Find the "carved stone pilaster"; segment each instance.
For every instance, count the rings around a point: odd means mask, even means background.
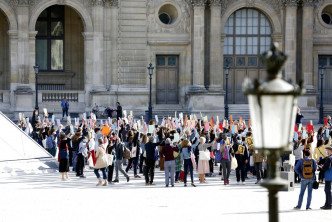
[[[92,0],[92,6],[104,6],[105,4],[105,0]]]
[[[106,0],[105,3],[105,7],[118,7],[119,0]]]
[[[208,1],[206,0],[191,0],[191,3],[193,7],[204,7],[206,2]]]
[[[284,6],[287,7],[297,7],[300,2],[300,0],[283,0]]]
[[[105,0],[105,7],[118,7],[118,0]]]
[[[222,1],[223,0],[210,0],[210,6],[213,7],[221,7]]]
[[[318,0],[304,0],[302,1],[303,7],[314,7],[317,2],[318,4]]]

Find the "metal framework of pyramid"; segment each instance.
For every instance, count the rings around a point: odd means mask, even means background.
[[[6,174],[13,175],[21,173],[36,173],[47,172],[58,167],[54,157],[49,154],[46,150],[37,143],[29,136],[24,132],[14,123],[9,119],[1,112],[0,113],[0,174]]]

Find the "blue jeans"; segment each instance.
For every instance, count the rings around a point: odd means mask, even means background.
[[[137,175],[137,168],[138,162],[138,158],[132,158],[130,159],[129,160],[129,164],[128,162],[125,172],[126,170],[127,174],[133,162],[134,166],[134,175]]]
[[[107,178],[106,171],[106,167],[98,169],[94,169],[94,172],[98,179],[99,178],[100,178],[99,170],[101,170],[103,175],[103,179],[106,180]]]
[[[68,117],[68,108],[63,108],[63,118],[66,113],[66,117]]]
[[[76,171],[77,159],[75,163],[75,159],[77,156],[77,152],[73,151],[72,153],[73,157],[72,159],[73,171]]]
[[[191,178],[191,183],[194,183],[193,172],[193,167],[191,159],[184,159],[184,182],[186,185],[187,181],[187,176],[189,170]]]
[[[308,194],[306,208],[309,208],[311,203],[312,195],[312,190],[314,179],[302,179],[301,182],[301,189],[300,193],[297,207],[301,208],[302,203],[303,201],[303,197],[306,189],[308,186]]]

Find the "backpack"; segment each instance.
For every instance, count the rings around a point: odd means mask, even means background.
[[[53,139],[52,141],[52,136],[51,134],[48,138],[47,136],[46,143],[46,148],[50,149],[54,148]]]
[[[308,178],[313,178],[314,174],[313,176],[313,161],[310,159],[307,160],[303,159],[303,178],[307,179]]]
[[[124,151],[123,158],[126,159],[130,159],[131,155],[131,153],[129,149],[128,148],[124,146]]]

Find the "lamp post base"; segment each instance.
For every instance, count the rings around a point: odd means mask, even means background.
[[[287,181],[284,180],[280,178],[280,175],[279,170],[277,165],[280,155],[280,153],[282,149],[277,149],[273,150],[269,150],[268,153],[268,157],[269,175],[269,179],[265,181],[260,185],[268,189],[269,193],[269,222],[278,222],[279,220],[279,213],[278,196],[278,192],[287,185]]]

